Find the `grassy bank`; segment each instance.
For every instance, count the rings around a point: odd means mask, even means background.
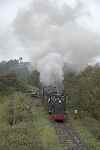
[[[20,93],[14,93],[14,94],[8,97],[1,97],[0,100],[0,150],[62,150],[58,142],[58,138],[56,134],[54,129],[48,119],[46,112],[45,112],[43,107],[40,103],[40,101],[39,99],[35,99]]]
[[[62,146],[61,148],[60,145],[58,141],[58,138],[54,129],[52,126],[51,122],[48,120],[48,115],[44,109],[42,105],[42,107],[40,106],[36,107],[35,105],[32,110],[33,120],[33,125],[35,128],[39,137],[41,142],[42,142],[43,148],[46,150],[62,150]]]
[[[74,120],[72,117],[71,121],[70,119],[72,126],[80,136],[82,141],[87,145],[88,150],[100,150],[100,143],[99,139],[97,139],[96,135],[93,133],[94,129],[96,133],[97,129],[99,133],[100,131],[99,124],[91,118],[87,118],[87,117],[82,120],[81,118],[81,120],[79,119]],[[91,121],[92,119],[92,123]]]

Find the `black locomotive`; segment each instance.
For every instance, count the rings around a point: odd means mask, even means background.
[[[44,87],[42,93],[43,91],[43,99],[45,100],[48,107],[49,117],[50,120],[63,121],[64,121],[65,117],[64,113],[65,113],[66,102],[64,94],[64,91],[63,90],[59,90],[57,87],[47,86],[49,87]]]

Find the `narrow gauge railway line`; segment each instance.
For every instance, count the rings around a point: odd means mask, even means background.
[[[86,146],[85,145],[84,143],[83,145],[80,139],[72,129],[68,126],[63,123],[59,123],[59,121],[57,124],[57,121],[54,125],[55,131],[56,129],[56,134],[58,135],[59,141],[62,146],[64,149],[65,150],[87,150]]]

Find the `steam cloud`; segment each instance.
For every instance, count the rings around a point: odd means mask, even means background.
[[[63,79],[63,68],[65,63],[68,63],[74,66],[74,69],[79,70],[87,65],[88,62],[93,61],[91,60],[99,55],[100,55],[99,35],[86,29],[86,25],[80,26],[79,23],[81,16],[88,15],[88,11],[87,14],[85,13],[84,6],[80,3],[79,3],[73,7],[70,6],[66,4],[59,6],[55,3],[50,0],[34,0],[31,6],[26,10],[19,13],[15,20],[14,25],[14,31],[17,36],[17,37],[22,44],[25,50],[29,53],[32,60],[34,66],[40,73],[40,79],[43,84],[53,84],[58,81],[61,82]]]
[[[43,58],[39,61],[37,69],[39,70],[41,74],[40,73],[41,77],[40,75],[40,80],[43,85],[52,85],[50,84],[54,85],[53,84],[57,85],[58,83],[61,84],[63,84],[59,82],[63,81],[63,71],[64,63],[62,57],[59,53],[51,53],[49,54]]]

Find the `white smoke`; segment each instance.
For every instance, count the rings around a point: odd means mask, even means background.
[[[59,85],[61,81],[62,82],[64,78],[63,77],[63,69],[64,65],[63,58],[59,53],[49,53],[48,55],[39,60],[37,67],[37,68],[40,73],[40,80],[43,85],[49,85],[53,84],[51,85],[55,84],[55,85],[59,83]]]
[[[63,68],[65,63],[68,63],[74,66],[76,70],[80,70],[80,69],[85,67],[91,60],[99,55],[100,55],[100,46],[99,42],[100,36],[97,34],[93,32],[86,29],[86,25],[82,25],[82,28],[79,24],[80,18],[86,15],[87,17],[88,13],[86,9],[86,12],[85,10],[81,3],[78,4],[73,7],[68,6],[70,5],[65,4],[60,7],[50,0],[33,0],[33,2],[29,9],[27,11],[23,11],[19,13],[15,20],[14,25],[14,31],[18,38],[20,42],[21,41],[24,48],[29,53],[33,63],[36,68],[40,73],[40,79],[43,84],[47,84],[48,85],[58,81],[61,82],[63,79]]]

